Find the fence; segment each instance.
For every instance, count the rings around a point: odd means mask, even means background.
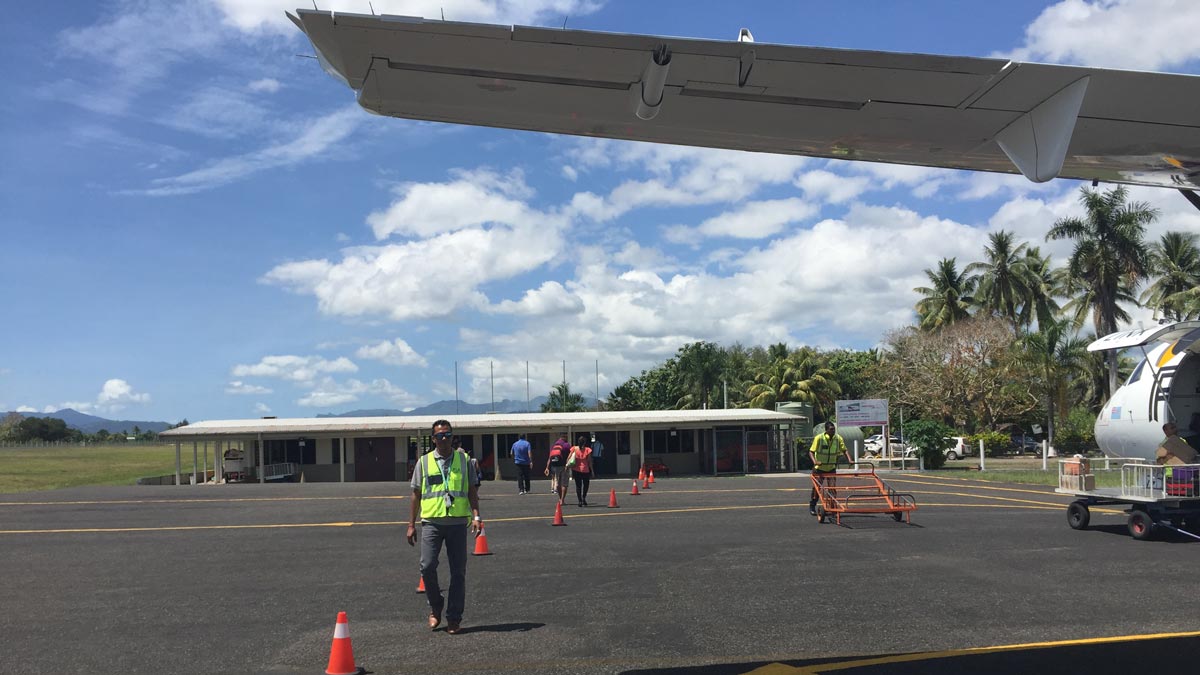
[[[111,441],[99,442],[77,441],[46,441],[0,442],[0,450],[49,449],[93,447],[162,447],[169,444],[156,440],[141,440],[137,441]]]

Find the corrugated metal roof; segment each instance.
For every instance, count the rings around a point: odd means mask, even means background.
[[[226,420],[202,421],[162,432],[159,436],[172,440],[187,440],[220,437],[264,435],[279,436],[296,436],[381,435],[404,432],[428,433],[434,421],[443,418],[449,420],[457,432],[559,432],[571,427],[576,429],[599,430],[618,428],[646,428],[666,426],[719,426],[733,424],[785,424],[804,421],[804,417],[760,409],[713,409],[604,412],[447,415]]]

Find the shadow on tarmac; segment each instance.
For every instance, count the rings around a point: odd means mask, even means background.
[[[628,670],[621,675],[769,675],[840,673],[856,675],[914,675],[928,673],[970,673],[974,675],[1012,675],[1016,673],[1054,673],[1058,675],[1128,675],[1132,673],[1178,673],[1195,672],[1195,664],[1200,661],[1200,637],[1192,634],[1184,637],[1114,639],[1110,642],[1080,642],[1049,645],[1023,645],[939,652],[886,654],[845,658],[716,664],[692,667]]]
[[[491,632],[496,633],[525,632],[544,627],[545,623],[524,622],[518,623],[499,624],[478,626],[464,626],[459,634]]]

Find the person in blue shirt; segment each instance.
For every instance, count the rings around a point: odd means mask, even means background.
[[[530,480],[532,465],[532,458],[531,447],[526,438],[525,434],[521,434],[518,439],[511,447],[513,458],[518,471],[518,488],[520,496],[526,494],[531,490]]]

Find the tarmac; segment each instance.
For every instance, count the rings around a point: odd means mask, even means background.
[[[1200,542],[1176,535],[1145,542],[1130,538],[1120,510],[1094,508],[1088,531],[1069,530],[1064,512],[1070,499],[1043,487],[988,483],[932,472],[884,474],[892,488],[915,495],[919,507],[908,524],[884,515],[846,516],[841,525],[821,524],[807,514],[807,475],[661,479],[640,496],[630,496],[631,480],[594,480],[587,509],[575,506],[573,487],[564,510],[567,527],[551,527],[555,504],[546,481],[535,482],[533,494],[518,496],[514,482],[485,483],[481,504],[491,556],[470,557],[463,634],[427,630],[425,596],[418,594],[417,550],[403,540],[409,506],[407,484],[385,483],[99,487],[0,496],[0,673],[322,673],[326,669],[337,612],[347,612],[356,663],[370,673],[930,673],[1194,673],[1200,658]],[[610,487],[616,491],[619,508],[607,508]]]

